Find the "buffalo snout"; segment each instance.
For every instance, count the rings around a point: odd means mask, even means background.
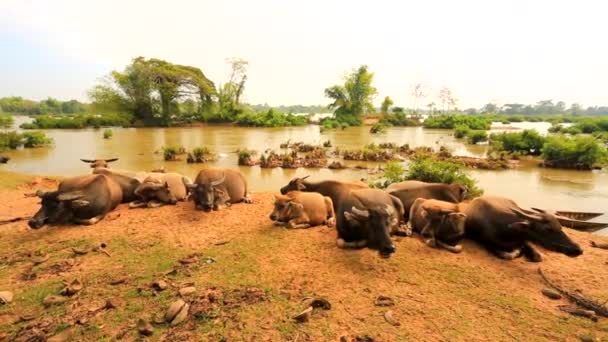
[[[569,249],[565,254],[570,257],[575,257],[579,256],[583,254],[583,251],[581,247],[577,245],[576,246]]]
[[[44,224],[44,222],[39,220],[31,219],[28,222],[28,226],[33,229],[37,229],[41,228]]]
[[[391,245],[385,246],[381,248],[380,248],[379,252],[381,257],[384,258],[388,258],[393,254],[395,253],[396,249],[396,248],[392,243]]]

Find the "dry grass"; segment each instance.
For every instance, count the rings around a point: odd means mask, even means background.
[[[91,227],[71,226],[51,227],[32,232],[23,221],[0,227],[0,289],[16,293],[12,304],[0,306],[0,330],[10,338],[30,325],[48,321],[47,337],[70,328],[76,340],[111,340],[122,333],[127,341],[137,339],[134,323],[140,318],[151,320],[179,296],[177,290],[188,283],[194,283],[199,295],[212,288],[227,294],[249,288],[261,289],[262,297],[234,304],[219,304],[205,316],[192,317],[180,326],[156,325],[151,340],[236,340],[257,341],[264,340],[333,341],[344,335],[369,335],[380,341],[456,341],[486,340],[548,341],[577,340],[583,335],[608,340],[608,320],[592,321],[567,315],[555,308],[566,300],[551,301],[539,293],[544,286],[537,272],[538,265],[520,259],[510,262],[495,259],[473,243],[466,243],[464,251],[458,255],[428,248],[417,237],[397,240],[397,253],[386,261],[370,250],[345,251],[335,248],[335,230],[325,227],[302,230],[287,230],[272,226],[268,218],[272,200],[271,194],[253,194],[254,204],[236,205],[223,211],[210,213],[195,211],[191,202],[155,209],[130,210],[122,206],[99,224]],[[570,235],[585,248],[585,254],[575,259],[543,250],[545,261],[540,264],[550,277],[571,290],[577,289],[598,300],[608,300],[608,251],[586,247],[591,235],[570,231]],[[37,199],[22,196],[32,188],[22,187],[18,190],[0,192],[0,212],[18,216],[30,215],[37,210]],[[58,294],[64,281],[77,277],[83,281],[84,289],[65,304],[45,309],[40,302],[47,294]],[[290,317],[303,309],[302,298],[321,295],[332,303],[331,311],[314,311],[310,323],[297,324]],[[386,308],[374,306],[374,299],[379,295],[391,296],[397,304],[391,309],[402,325],[396,328],[382,318]],[[78,257],[73,254],[72,247],[90,249],[104,242],[110,256],[94,251]],[[163,278],[169,282],[169,289],[158,293],[149,289],[150,282]],[[112,299],[118,308],[91,314],[87,310],[101,306],[106,299]],[[32,268],[31,256],[37,252],[49,253],[49,260]],[[196,252],[198,262],[184,266],[177,261]],[[14,323],[21,315],[34,313],[37,318],[29,322]],[[37,278],[23,281],[22,275],[34,272]],[[127,282],[117,285],[108,283],[123,277]],[[75,322],[84,317],[88,318],[82,325]],[[51,186],[51,181],[37,184]],[[164,275],[175,268],[177,272]]]

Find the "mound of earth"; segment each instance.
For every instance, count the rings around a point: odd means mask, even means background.
[[[124,204],[95,226],[61,226],[30,230],[25,220],[0,226],[0,291],[14,292],[12,303],[0,304],[0,339],[23,341],[56,337],[78,340],[137,339],[140,333],[150,334],[150,340],[345,341],[363,340],[388,341],[518,340],[576,341],[582,338],[608,339],[608,319],[602,317],[598,322],[561,312],[557,306],[569,304],[566,299],[552,300],[542,295],[541,290],[546,287],[538,272],[539,265],[551,279],[566,288],[602,302],[608,300],[608,251],[589,247],[589,240],[602,241],[599,237],[571,230],[567,233],[585,249],[582,256],[574,258],[540,249],[545,261],[537,265],[521,259],[506,261],[495,258],[474,243],[465,242],[463,252],[457,255],[427,247],[417,237],[396,239],[397,253],[389,259],[382,259],[371,250],[344,251],[335,247],[336,232],[328,226],[294,231],[273,226],[268,218],[272,205],[272,193],[253,194],[254,204],[238,204],[221,211],[208,213],[194,210],[191,202],[154,209],[130,209]],[[23,196],[39,187],[53,187],[53,180],[42,179],[35,185],[0,193],[0,216],[31,216],[38,208],[38,198]],[[312,298],[322,298],[331,305],[306,313],[307,322],[298,322],[292,318],[305,310]],[[165,315],[169,307],[180,298],[186,303],[177,306],[186,312],[174,325],[166,322]]]

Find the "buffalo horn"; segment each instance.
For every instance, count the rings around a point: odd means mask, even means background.
[[[86,163],[91,163],[95,162],[95,160],[83,159],[79,159],[82,161]]]
[[[35,194],[36,196],[41,198],[45,196],[44,195],[47,193],[45,191],[41,190],[37,190]]]
[[[112,162],[116,161],[120,158],[112,158],[110,159],[105,159],[105,162],[109,163]]]
[[[222,177],[218,180],[214,181],[211,182],[211,186],[215,186],[219,185],[225,181],[225,173],[222,173]]]
[[[523,211],[522,210],[513,208],[512,211],[521,217],[531,220],[536,221],[541,221],[543,220],[541,216],[534,214],[530,214],[526,213]]]
[[[353,206],[351,209],[352,212],[358,216],[359,216],[367,218],[369,217],[369,211],[367,210],[361,210]]]
[[[306,175],[306,176],[300,178],[300,180],[303,180],[308,178],[309,176],[310,178],[310,175]]]

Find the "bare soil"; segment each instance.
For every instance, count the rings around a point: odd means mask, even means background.
[[[326,226],[295,231],[273,226],[268,217],[272,204],[272,193],[253,194],[254,204],[238,204],[221,211],[208,213],[195,210],[191,201],[155,209],[130,209],[124,204],[95,226],[56,226],[31,231],[23,221],[0,225],[0,291],[12,291],[15,296],[11,303],[0,306],[0,340],[40,340],[57,335],[79,341],[104,340],[136,340],[140,338],[136,325],[140,318],[152,323],[154,330],[148,340],[251,341],[338,341],[344,335],[347,341],[368,336],[377,341],[577,341],[584,337],[608,341],[608,318],[601,318],[596,322],[560,311],[557,306],[569,304],[566,299],[552,300],[542,295],[541,290],[546,287],[538,273],[539,266],[554,281],[566,288],[601,302],[608,300],[608,250],[589,247],[589,240],[608,243],[607,239],[571,230],[566,232],[584,247],[584,255],[574,258],[540,249],[545,261],[539,264],[519,259],[512,261],[499,260],[474,243],[466,241],[461,255],[429,248],[417,237],[397,238],[397,253],[389,259],[382,259],[372,250],[345,251],[335,247],[336,231]],[[38,178],[35,183],[0,193],[0,218],[31,216],[38,208],[38,198],[23,196],[39,188],[54,188],[54,180]],[[160,322],[169,305],[180,297],[177,290],[189,286],[197,287],[194,293],[183,298],[190,306],[187,320],[175,326]],[[42,303],[46,295],[59,295],[65,284],[79,278],[84,287],[64,303],[45,307]],[[315,309],[307,323],[296,323],[292,317],[304,310],[310,297],[324,298],[332,305],[329,310]],[[393,306],[375,306],[378,296],[391,297]],[[168,287],[161,291],[150,285],[157,280],[164,280]],[[388,309],[399,325],[389,323],[384,315]],[[35,266],[32,260],[41,260],[39,255],[48,255],[48,259]]]

